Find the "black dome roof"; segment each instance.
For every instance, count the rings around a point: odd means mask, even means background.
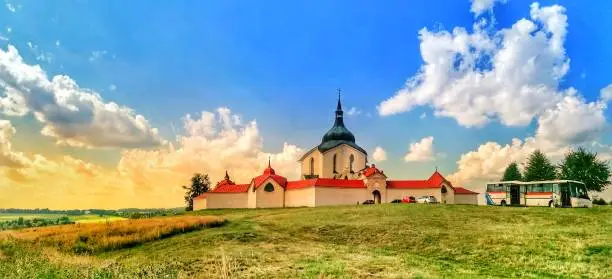
[[[345,126],[343,120],[343,113],[340,99],[338,99],[338,103],[336,112],[336,116],[334,124],[330,130],[323,136],[321,144],[318,147],[319,151],[324,152],[342,144],[347,144],[360,151],[367,155],[367,152],[360,147],[355,143],[355,137]]]

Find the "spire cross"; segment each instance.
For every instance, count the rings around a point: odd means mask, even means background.
[[[337,89],[338,93],[338,100],[340,100],[341,96],[341,89],[339,88]]]
[[[269,169],[271,166],[271,161],[270,163],[271,159],[271,156],[269,156],[268,165]]]

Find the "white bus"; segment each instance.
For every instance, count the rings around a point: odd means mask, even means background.
[[[492,182],[487,184],[486,196],[488,205],[499,205],[504,206],[508,205],[527,206],[571,207],[592,207],[592,202],[589,197],[584,183],[578,181],[566,180],[552,180],[550,181],[533,181],[529,182],[513,181]]]

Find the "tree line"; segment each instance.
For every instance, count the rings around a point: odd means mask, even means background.
[[[521,172],[517,162],[510,163],[503,174],[502,181],[534,181],[553,180],[557,179],[562,180],[573,180],[583,182],[589,191],[600,192],[604,190],[611,184],[610,179],[611,171],[609,162],[598,158],[597,153],[591,152],[580,146],[577,150],[572,150],[565,154],[564,158],[558,165],[554,165],[546,155],[539,150],[533,151],[528,158],[524,168],[524,172]]]

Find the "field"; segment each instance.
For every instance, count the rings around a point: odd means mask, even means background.
[[[0,221],[6,221],[15,220],[20,218],[27,219],[32,219],[36,218],[41,219],[55,219],[60,218],[66,216],[71,220],[77,223],[91,223],[113,221],[122,220],[126,220],[126,218],[115,216],[101,216],[93,214],[81,215],[77,215],[73,216],[58,214],[31,214],[9,213],[11,214],[4,213],[0,213]]]
[[[6,221],[15,220],[20,218],[27,219],[35,219],[33,218],[45,219],[54,218],[54,219],[62,217],[67,215],[57,214],[30,214],[10,213],[11,214],[4,213],[0,213],[0,222],[2,221]]]
[[[63,251],[52,245],[26,239],[11,239],[0,242],[0,278],[229,278],[430,278],[445,277],[468,278],[513,277],[548,278],[612,278],[612,207],[605,206],[588,209],[518,208],[461,206],[386,204],[388,205],[313,208],[241,210],[210,210],[191,213],[195,215],[216,215],[228,219],[227,223],[220,227],[202,229],[140,244],[129,248],[105,250],[89,255]]]

